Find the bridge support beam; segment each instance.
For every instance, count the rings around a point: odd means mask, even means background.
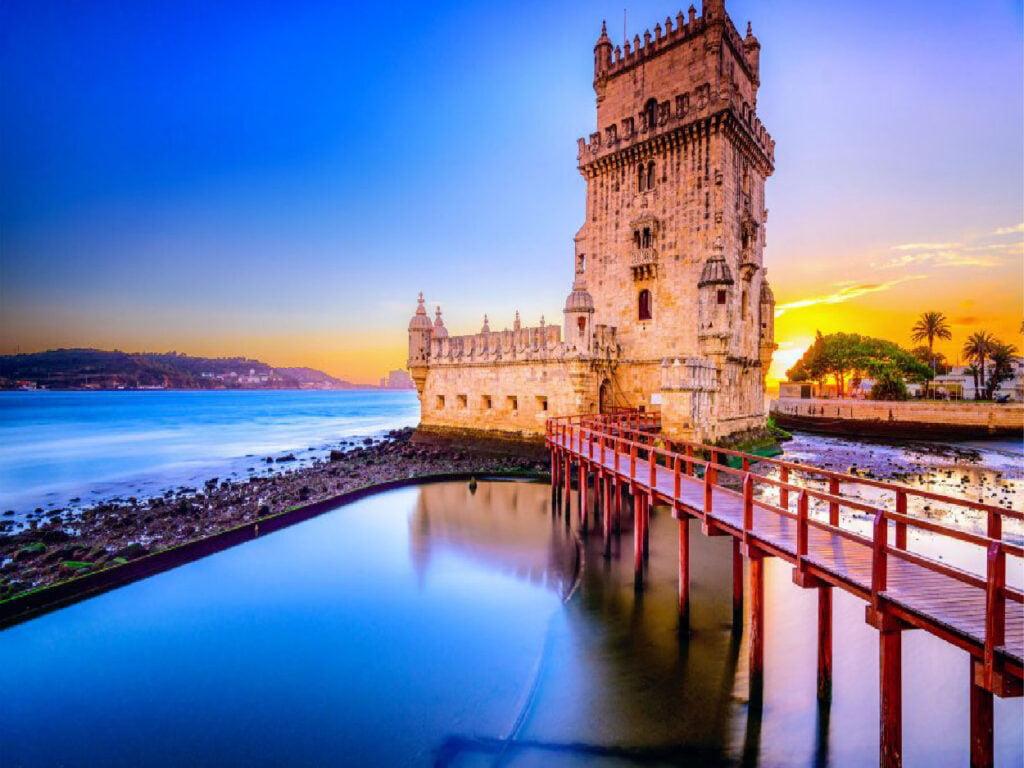
[[[763,691],[764,649],[764,559],[762,553],[752,549],[749,554],[750,606],[749,676],[750,680],[750,697],[760,699]]]
[[[690,603],[689,590],[690,586],[689,581],[690,560],[689,545],[689,517],[684,513],[680,513],[678,524],[679,528],[678,533],[678,608],[679,628],[680,634],[689,634],[689,617]]]
[[[832,586],[823,585],[818,587],[818,632],[817,655],[817,696],[819,701],[823,703],[830,703],[832,694]]]
[[[743,558],[740,547],[742,542],[737,538],[732,538],[732,585],[733,589],[732,600],[732,625],[734,633],[741,634],[743,625]]]
[[[636,591],[642,590],[643,584],[643,569],[644,565],[643,548],[643,523],[644,513],[643,508],[645,495],[637,489],[633,489],[634,523],[634,586]]]
[[[564,463],[563,479],[564,483],[564,511],[567,519],[569,518],[571,509],[571,499],[572,467],[571,458],[568,452],[566,452]]]
[[[583,533],[587,533],[588,482],[586,462],[581,458],[579,462],[578,484],[579,488],[578,493],[578,506],[580,526]]]
[[[649,561],[650,549],[650,539],[649,535],[650,527],[650,516],[653,505],[653,495],[644,495],[643,543],[643,553],[645,562]]]
[[[879,632],[880,667],[880,767],[885,768],[897,768],[902,765],[902,696],[901,673],[901,628],[883,625]]]
[[[601,510],[603,541],[603,555],[605,559],[609,559],[611,555],[612,521],[613,497],[613,482],[611,476],[601,472]]]
[[[984,667],[983,663],[972,658],[970,664],[970,768],[991,768],[994,764],[994,745],[993,693],[983,687]]]

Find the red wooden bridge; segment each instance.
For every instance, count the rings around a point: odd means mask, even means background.
[[[557,418],[547,421],[546,441],[551,457],[553,491],[568,507],[574,475],[577,483],[581,522],[585,528],[591,500],[602,521],[606,555],[627,495],[633,499],[635,584],[642,590],[651,505],[668,504],[679,524],[679,628],[689,629],[689,518],[699,518],[703,534],[732,536],[734,630],[742,628],[744,556],[749,562],[751,696],[761,696],[763,677],[764,609],[764,557],[778,557],[793,564],[793,581],[800,587],[818,590],[818,697],[827,702],[831,696],[832,640],[832,588],[843,589],[866,602],[866,621],[879,631],[880,669],[880,765],[902,765],[901,666],[901,632],[920,628],[968,652],[970,659],[970,713],[971,765],[993,765],[993,696],[1021,696],[1024,669],[1024,592],[1006,584],[1007,558],[1024,558],[1024,548],[1003,538],[1003,520],[1024,520],[1022,512],[922,490],[712,446],[663,438],[657,414],[624,413]],[[987,566],[983,576],[907,550],[907,528],[921,529],[943,539],[984,548]],[[915,498],[950,509],[985,516],[985,535],[908,513],[909,501]],[[870,487],[885,503],[870,504],[846,494],[853,486]],[[870,537],[843,526],[843,515],[870,519]],[[777,469],[778,478],[752,472],[753,464]]]

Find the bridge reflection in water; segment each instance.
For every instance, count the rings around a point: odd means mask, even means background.
[[[474,495],[466,485],[424,486],[410,525],[422,578],[429,578],[431,554],[448,547],[565,594],[578,544],[584,563],[578,588],[550,624],[542,658],[512,725],[504,734],[451,733],[440,749],[439,765],[491,765],[865,765],[878,759],[878,632],[864,622],[863,602],[838,590],[832,607],[836,659],[832,697],[823,701],[818,698],[815,662],[818,606],[815,591],[794,588],[789,565],[776,558],[764,562],[764,684],[760,693],[751,697],[749,667],[750,614],[748,604],[739,632],[733,628],[732,549],[729,537],[701,537],[698,521],[691,521],[689,634],[679,633],[676,543],[678,523],[667,506],[656,506],[651,512],[643,591],[634,592],[633,515],[621,515],[619,535],[613,534],[607,558],[600,524],[581,532],[576,491],[572,492],[569,517],[561,504],[552,510],[547,485],[481,482]],[[904,687],[904,753],[908,765],[961,765],[969,763],[969,714],[964,682],[965,653],[920,631],[904,639],[904,675],[914,683]],[[1023,753],[1020,698],[995,700],[995,754],[1001,763],[1017,764]]]

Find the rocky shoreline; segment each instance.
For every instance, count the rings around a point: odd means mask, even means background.
[[[0,522],[0,602],[22,593],[216,534],[233,527],[356,490],[397,480],[441,474],[518,474],[547,472],[547,463],[530,456],[475,450],[472,445],[414,442],[412,429],[391,431],[381,439],[366,438],[360,446],[346,450],[332,450],[328,456],[300,468],[238,481],[209,478],[202,488],[169,490],[154,498],[113,500],[78,510],[56,509],[30,520],[22,530],[11,520]],[[276,463],[289,462],[289,456],[277,457]]]

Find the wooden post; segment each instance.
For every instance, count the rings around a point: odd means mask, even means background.
[[[649,479],[649,487],[652,493],[655,491],[657,482],[657,457],[654,448],[652,447],[648,449]]]
[[[763,689],[764,624],[764,560],[760,552],[751,551],[749,558],[751,605],[749,655],[750,698],[759,697]]]
[[[808,553],[808,537],[809,533],[808,522],[808,514],[809,498],[806,490],[802,490],[798,498],[797,513],[797,552],[798,560],[797,565],[798,569],[802,569],[803,564],[801,559],[805,557]]]
[[[897,768],[902,765],[902,710],[901,669],[901,630],[884,624],[879,636],[880,652],[880,767],[885,768]]]
[[[872,592],[872,609],[878,612],[881,608],[881,593],[887,589],[887,524],[883,511],[878,511],[873,522],[872,580],[871,586]]]
[[[749,540],[748,534],[753,530],[753,516],[754,512],[753,503],[753,480],[752,476],[749,472],[744,475],[742,486],[743,508],[743,525],[745,534],[744,539]]]
[[[623,489],[617,474],[614,478],[614,508],[613,512],[614,518],[614,531],[616,535],[621,534],[621,522],[623,495]]]
[[[903,521],[897,520],[895,524],[895,545],[897,549],[906,550],[907,546],[907,524]],[[896,492],[896,513],[900,515],[907,515],[907,493],[901,489]]]
[[[740,539],[732,538],[732,585],[733,589],[732,600],[732,627],[734,632],[738,634],[742,631],[743,619],[743,559],[740,547]]]
[[[673,501],[675,502],[681,498],[681,457],[675,453],[673,463]]]
[[[653,494],[645,496],[643,508],[643,553],[645,562],[649,559],[650,549],[650,539],[649,535],[650,525],[650,515],[653,504]]]
[[[712,502],[713,498],[712,489],[712,481],[710,464],[705,465],[704,482],[704,513],[706,518],[712,511]]]
[[[634,586],[636,590],[642,589],[643,579],[643,512],[644,494],[634,488],[633,493],[634,517]]]
[[[1006,602],[1005,598],[1006,566],[1005,553],[1001,542],[994,541],[989,544],[987,558],[986,618],[984,648],[984,682],[987,689],[992,690],[997,682],[996,677],[1001,670],[996,669],[995,649],[1003,645],[1005,641]]]
[[[788,488],[780,488],[779,493],[779,502],[781,507],[788,510],[789,506],[789,492]],[[780,481],[783,483],[789,483],[789,468],[783,465],[780,469]]]
[[[610,558],[611,550],[612,519],[613,499],[613,480],[607,473],[603,473],[602,502],[603,546],[603,554],[605,559]]]
[[[818,587],[818,633],[817,656],[817,694],[818,700],[824,703],[831,701],[832,685],[832,586],[823,585]]]
[[[686,514],[681,512],[681,516],[679,520],[678,543],[678,554],[679,558],[678,569],[678,607],[679,629],[680,633],[687,633],[689,629],[689,518]]]
[[[970,658],[970,768],[991,768],[994,764],[994,739],[993,694],[979,684],[979,679],[983,674],[983,664],[972,658]]]
[[[829,520],[831,526],[839,526],[839,503],[836,501],[829,501]],[[829,484],[829,494],[833,496],[838,496],[840,488],[839,479],[830,475]]]
[[[686,475],[693,475],[694,471],[694,467],[692,459],[693,457],[693,446],[687,443],[685,451],[686,458],[685,471]]]
[[[716,450],[712,450],[710,454],[710,463],[706,469],[706,472],[709,472],[711,476],[711,480],[712,484],[717,483],[717,468],[715,467],[719,462],[718,452]]]
[[[636,443],[632,442],[631,441],[630,448],[629,477],[631,481],[636,479],[637,447]]]
[[[579,471],[578,482],[579,486],[578,495],[578,506],[580,525],[585,534],[587,526],[587,470],[585,461],[581,454],[579,462]]]

